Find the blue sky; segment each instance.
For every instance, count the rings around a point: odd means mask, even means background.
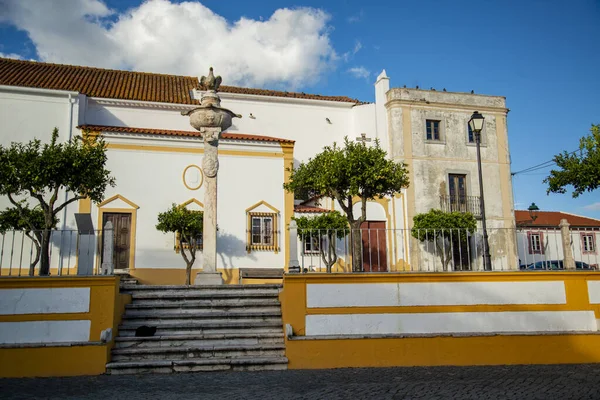
[[[273,0],[253,1],[203,0],[202,4],[209,10],[197,24],[226,22],[229,27],[243,17],[248,21],[269,21],[278,9],[304,10],[308,7],[321,11],[297,11],[308,19],[280,18],[271,30],[263,31],[252,45],[244,46],[234,55],[239,62],[240,51],[257,48],[249,55],[259,59],[229,72],[232,76],[239,72],[241,84],[353,97],[368,101],[374,101],[373,83],[377,74],[385,67],[393,86],[414,86],[506,96],[509,109],[508,123],[512,170],[517,171],[550,160],[556,152],[576,150],[580,136],[588,133],[591,123],[600,123],[600,82],[598,70],[600,63],[600,2],[594,0],[461,1],[375,1],[339,0],[326,2]],[[135,18],[110,32],[109,39],[90,45],[83,31],[89,31],[89,38],[100,38],[95,29],[107,29],[124,15],[139,8],[141,1],[127,0],[61,0],[65,8],[54,13],[49,8],[33,15],[15,0],[8,0],[9,13],[0,12],[0,53],[17,55],[24,58],[177,73],[181,67],[174,49],[168,56],[158,54],[161,47],[149,48],[137,58],[109,57],[111,49],[98,58],[103,48],[110,49],[126,34],[154,35],[153,27],[143,29],[148,18]],[[546,194],[543,181],[548,169],[516,175],[513,181],[516,207],[524,209],[533,201],[543,210],[558,210],[600,218],[600,190],[573,199],[569,194]],[[301,49],[278,67],[278,60],[285,49],[272,60],[265,57],[269,50],[261,47],[269,34],[297,42]],[[169,33],[185,23],[176,21],[182,8],[169,7],[166,0],[154,0],[153,6],[167,7],[175,25],[166,28]],[[233,43],[243,42],[253,27],[237,36],[232,35]],[[162,47],[175,48],[181,42],[194,43],[179,39]],[[151,64],[147,61],[152,55],[167,62]],[[196,29],[181,32],[179,38],[188,38]],[[233,63],[223,58],[224,68]],[[291,32],[283,32],[289,22]],[[201,42],[204,35],[199,33],[197,40]]]

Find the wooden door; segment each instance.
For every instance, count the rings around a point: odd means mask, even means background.
[[[449,174],[449,184],[450,206],[450,210],[455,211],[466,212],[466,203],[467,198],[466,187],[466,175],[462,174]]]
[[[363,265],[363,272],[387,272],[387,243],[386,238],[387,234],[385,221],[366,221],[361,224],[361,226]]]
[[[114,241],[113,264],[115,269],[129,269],[130,250],[131,218],[131,213],[104,213],[102,225],[104,231],[104,227],[108,221],[112,222],[114,230]]]

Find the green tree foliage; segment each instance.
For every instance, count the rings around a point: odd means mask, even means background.
[[[440,255],[444,271],[448,271],[448,265],[452,257],[452,250],[454,246],[459,246],[465,244],[468,239],[468,233],[475,232],[477,225],[475,217],[471,213],[451,212],[447,213],[440,210],[431,209],[428,213],[422,213],[414,216],[413,221],[413,227],[411,231],[412,236],[423,242],[432,242],[436,247],[436,253]]]
[[[200,247],[202,242],[203,224],[203,212],[199,211],[189,210],[184,206],[173,204],[169,210],[158,215],[158,223],[155,229],[167,233],[171,232],[179,235],[180,245],[180,252],[186,264],[186,285],[190,285],[191,281],[191,270],[196,258],[196,252]]]
[[[12,230],[22,231],[31,240],[35,247],[35,253],[30,263],[29,272],[29,276],[34,276],[35,267],[39,261],[42,238],[42,228],[44,225],[45,217],[43,211],[38,207],[31,209],[24,202],[20,209],[13,207],[0,212],[0,234],[6,234],[7,231]],[[54,228],[58,222],[56,218],[52,227]]]
[[[553,160],[560,170],[551,170],[549,176],[543,181],[549,185],[547,193],[566,193],[566,187],[571,185],[574,189],[572,195],[575,198],[587,191],[590,192],[600,187],[600,125],[592,125],[590,134],[581,138],[578,152],[570,154],[565,151],[561,154],[555,156]]]
[[[290,181],[283,186],[290,192],[299,193],[308,193],[312,196],[318,195],[331,198],[336,200],[346,215],[351,231],[351,243],[353,258],[353,271],[360,271],[362,267],[362,259],[360,225],[366,220],[366,201],[393,195],[409,185],[408,174],[405,164],[394,162],[388,159],[386,153],[375,140],[375,146],[367,146],[363,143],[352,142],[345,138],[344,147],[339,147],[335,144],[324,148],[322,152],[297,167],[291,169]],[[353,210],[353,200],[357,196],[361,203],[361,215],[355,216]]]
[[[318,248],[323,262],[326,266],[327,272],[331,272],[331,269],[337,260],[336,239],[341,239],[348,235],[349,229],[347,218],[342,215],[337,211],[333,211],[313,216],[307,216],[292,218],[297,222],[298,234],[303,242],[308,241],[314,243],[318,243]]]
[[[40,275],[48,275],[50,266],[49,252],[51,231],[55,226],[58,213],[73,202],[89,197],[94,202],[102,201],[107,186],[114,186],[114,179],[105,167],[107,159],[105,143],[101,140],[84,140],[78,136],[66,142],[58,142],[58,129],[54,128],[50,143],[43,143],[37,139],[24,143],[13,143],[8,147],[0,146],[0,195],[5,195],[18,211],[21,217],[33,231],[41,228],[41,263],[39,271]],[[27,202],[22,200],[29,200],[38,203],[44,217],[42,225],[36,225],[35,220],[29,220],[33,216],[26,211]],[[58,195],[63,189],[71,193],[68,199],[61,203]]]

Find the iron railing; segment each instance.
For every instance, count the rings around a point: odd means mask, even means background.
[[[459,229],[363,229],[355,231],[319,230],[304,230],[297,237],[297,270],[304,272],[427,272],[483,271],[483,233],[481,229],[471,232]],[[561,235],[560,229],[547,229],[540,240],[525,229],[493,228],[487,230],[490,246],[490,252],[493,271],[540,270],[564,269]],[[600,262],[600,255],[595,246],[600,243],[600,231],[572,229],[569,233],[571,240],[569,247],[576,264],[576,270],[596,271]],[[530,243],[539,243],[546,248],[542,251],[530,250]],[[584,235],[589,237],[582,240]],[[358,250],[353,250],[356,245]]]
[[[103,249],[102,242],[102,231],[97,230],[86,234],[81,234],[75,230],[53,230],[50,235],[49,258],[49,276],[90,275],[107,274],[106,270],[102,270],[100,256]],[[0,234],[0,276],[40,276],[41,258],[41,232],[12,230]],[[106,228],[103,233],[108,237]]]
[[[472,214],[477,218],[481,218],[481,205],[479,196],[459,196],[441,195],[440,198],[440,206],[442,211],[447,212],[460,212],[464,213],[468,212]]]

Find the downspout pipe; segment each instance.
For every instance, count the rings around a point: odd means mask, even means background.
[[[59,275],[62,275],[63,259],[63,245],[65,232],[67,228],[67,212],[68,206],[63,209],[62,223],[61,232],[61,244],[59,254]],[[76,101],[73,93],[68,93],[68,141],[72,140],[73,118],[73,108]],[[68,191],[65,189],[64,200],[65,204],[68,200]],[[69,240],[71,239],[69,236]]]

